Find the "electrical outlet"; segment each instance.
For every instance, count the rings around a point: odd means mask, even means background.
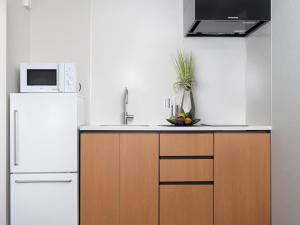
[[[165,97],[164,100],[164,105],[165,109],[170,109],[171,107],[171,98],[169,97]]]
[[[176,103],[176,96],[173,96],[169,97],[164,97],[164,107],[168,117],[172,116],[177,115],[178,111],[178,107]]]

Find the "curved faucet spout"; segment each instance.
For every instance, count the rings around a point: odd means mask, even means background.
[[[127,105],[129,101],[128,100],[129,92],[127,87],[125,87],[125,90],[123,98],[123,123],[124,125],[128,125],[128,120],[130,119],[134,119],[134,115],[129,115],[127,111]]]
[[[124,97],[124,101],[125,105],[128,104],[128,89],[129,88],[125,87]]]

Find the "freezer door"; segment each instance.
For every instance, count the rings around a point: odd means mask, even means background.
[[[78,98],[76,94],[71,94],[28,93],[24,94],[12,94],[10,98],[10,168],[11,173],[21,173],[44,172],[48,173],[59,172],[74,172],[78,171],[77,167],[78,155],[78,126],[77,119],[78,115],[77,100]]]
[[[76,173],[74,174],[36,174],[32,175],[16,174],[11,175],[11,225],[78,225],[78,178]]]

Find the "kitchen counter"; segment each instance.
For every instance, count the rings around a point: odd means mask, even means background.
[[[204,125],[185,127],[178,127],[166,125],[130,125],[126,126],[122,125],[85,125],[80,127],[80,131],[135,131],[147,131],[170,132],[181,132],[214,131],[271,131],[273,127],[269,126],[257,126],[223,125],[219,125],[215,126],[211,125]]]

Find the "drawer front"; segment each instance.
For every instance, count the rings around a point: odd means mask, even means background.
[[[163,186],[163,184],[160,188],[160,225],[213,225],[213,186],[205,185],[192,185],[188,186],[184,185],[169,185]]]
[[[161,159],[160,162],[160,182],[182,182],[203,181],[213,181],[213,159]]]
[[[203,133],[199,134],[160,134],[160,155],[163,156],[213,156],[213,133]]]

